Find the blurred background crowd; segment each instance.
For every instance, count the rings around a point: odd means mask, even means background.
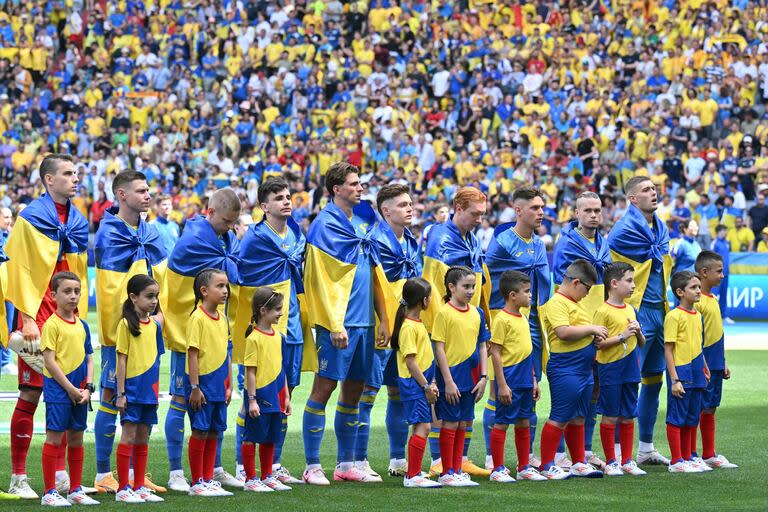
[[[604,203],[604,229],[608,229],[628,208],[621,185],[636,174],[650,175],[662,198],[659,214],[676,237],[682,220],[697,219],[700,244],[709,244],[719,223],[727,226],[732,251],[768,251],[768,205],[768,2],[764,0],[575,0],[571,1],[409,0],[217,0],[0,1],[0,229],[6,233],[17,210],[43,192],[36,166],[47,151],[74,154],[82,177],[76,205],[96,228],[113,199],[111,182],[115,173],[131,168],[147,174],[158,203],[151,214],[176,233],[187,218],[203,211],[210,192],[226,185],[235,189],[255,221],[261,216],[255,197],[260,181],[275,174],[287,177],[292,187],[295,219],[306,228],[328,199],[321,184],[331,162],[344,159],[359,166],[370,200],[385,182],[409,184],[415,201],[414,233],[443,218],[457,186],[474,185],[489,195],[488,215],[477,235],[487,245],[495,225],[515,219],[509,197],[519,184],[537,184],[547,197],[546,216],[540,234],[551,246],[561,226],[572,218],[575,196],[584,189],[600,193]]]

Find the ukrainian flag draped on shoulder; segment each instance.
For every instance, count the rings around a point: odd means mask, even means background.
[[[431,332],[432,323],[446,293],[444,281],[448,269],[453,266],[467,266],[475,272],[476,278],[476,292],[470,304],[486,309],[486,320],[491,321],[487,307],[490,290],[490,286],[486,268],[483,259],[482,249],[474,233],[470,232],[464,238],[452,220],[442,223],[434,226],[430,232],[424,257],[423,277],[432,284],[432,296],[429,308],[422,313],[422,319],[428,331]]]
[[[331,332],[340,332],[343,327],[357,265],[358,254],[366,254],[377,267],[377,275],[380,271],[377,247],[371,236],[371,230],[364,236],[358,235],[348,217],[333,202],[329,202],[312,223],[307,236],[306,264],[304,277],[305,293],[311,324],[323,327]],[[353,213],[368,222],[373,227],[377,221],[376,214],[367,202],[362,202],[354,208]],[[385,279],[382,271],[380,276],[375,276],[374,286],[381,286],[381,278]]]
[[[35,317],[48,287],[57,262],[62,258],[66,260],[69,270],[80,277],[82,290],[87,290],[87,253],[89,228],[88,221],[71,202],[67,202],[68,214],[66,223],[60,224],[54,200],[46,192],[21,211],[6,244],[6,252],[9,258],[7,271],[9,278],[6,299],[27,315]],[[78,308],[79,316],[84,318],[87,313],[88,303],[88,293],[82,293]]]
[[[96,234],[94,250],[96,265],[96,302],[99,320],[100,343],[107,346],[114,346],[117,340],[117,327],[121,317],[122,304],[127,297],[127,284],[130,278],[138,274],[148,274],[159,282],[161,293],[168,293],[164,281],[168,254],[156,227],[140,219],[137,227],[132,227],[117,215],[118,207],[113,207],[107,210]]]
[[[501,274],[508,270],[516,270],[524,273],[531,278],[531,285],[532,295],[537,306],[543,305],[550,298],[550,271],[544,244],[536,234],[529,240],[525,240],[516,233],[513,228],[514,223],[504,223],[495,228],[493,237],[486,253],[486,261],[491,279],[492,287],[490,298],[490,306],[492,310],[498,310],[504,307],[504,301],[499,289],[499,282]]]
[[[381,264],[389,286],[389,291],[386,295],[386,308],[391,330],[402,293],[403,285],[407,279],[420,276],[422,271],[422,267],[419,257],[419,245],[412,233],[406,228],[404,232],[402,241],[398,239],[391,227],[384,221],[377,223],[372,233],[372,238],[376,241]]]
[[[7,312],[5,304],[5,298],[7,286],[7,266],[5,263],[9,260],[4,250],[0,246],[0,344],[3,348],[7,346],[9,333],[8,331]]]
[[[596,270],[598,277],[597,285],[592,286],[588,295],[582,301],[584,307],[587,311],[594,312],[604,303],[604,296],[603,274],[606,268],[611,262],[610,250],[607,242],[598,231],[593,242],[586,237],[577,229],[578,221],[572,221],[563,228],[554,250],[553,261],[553,278],[556,286],[561,285],[567,267],[577,259],[583,259],[589,262]]]
[[[306,239],[295,221],[289,217],[287,224],[287,228],[297,242],[290,247],[281,245],[281,238],[264,220],[250,227],[240,243],[239,256],[239,285],[238,310],[232,335],[233,345],[233,361],[240,364],[244,356],[245,340],[245,331],[249,325],[252,314],[252,298],[257,287],[267,286],[282,294],[284,298],[283,315],[276,326],[281,334],[302,337],[301,312],[292,310],[292,304],[301,304],[292,300],[304,294],[302,268],[306,245]],[[303,337],[312,340],[311,332],[307,329]]]
[[[186,352],[186,326],[194,306],[194,296],[193,285],[195,276],[201,271],[207,268],[216,268],[226,272],[230,285],[229,299],[224,311],[228,316],[231,331],[236,314],[237,306],[239,274],[238,267],[239,243],[234,233],[230,231],[220,238],[205,217],[198,216],[187,221],[181,236],[177,242],[169,258],[165,281],[168,291],[162,308],[166,319],[164,330],[164,338],[169,349],[178,352]]]
[[[636,288],[632,296],[626,301],[635,308],[639,308],[645,294],[652,268],[662,268],[663,283],[669,282],[672,265],[672,259],[669,253],[670,238],[667,228],[663,222],[654,214],[654,223],[650,225],[640,210],[635,205],[630,205],[624,216],[619,219],[610,232],[608,238],[608,243],[613,261],[630,263],[636,271],[634,277]],[[666,301],[666,290],[659,290],[665,305],[668,309]]]

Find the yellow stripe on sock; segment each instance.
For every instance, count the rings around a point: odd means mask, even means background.
[[[396,394],[389,394],[388,397],[389,400],[398,401],[400,401],[400,394],[398,393]]]
[[[103,406],[99,406],[99,411],[113,415],[117,415],[118,413],[118,411],[113,409],[111,409],[102,405]]]
[[[187,411],[186,409],[176,406],[171,403],[169,406],[170,409],[173,409],[182,412],[186,413]]]
[[[323,416],[325,415],[325,411],[320,409],[314,408],[307,406],[305,406],[305,412],[306,412],[317,415]]]
[[[496,406],[494,405],[489,404],[491,403],[486,403],[485,408],[492,411],[496,411]]]
[[[376,395],[363,395],[360,400],[360,402],[365,403],[372,404],[374,403],[376,399]],[[337,409],[338,411],[338,406]]]
[[[471,431],[465,431],[465,439],[471,439],[472,437],[473,432]]]
[[[659,374],[661,375],[657,375],[646,377],[642,377],[641,382],[642,384],[647,385],[654,384],[658,384],[662,383],[663,379],[663,375]]]
[[[336,410],[338,412],[340,412],[346,414],[354,415],[359,414],[359,408],[357,408],[345,407],[337,405]]]
[[[237,425],[241,427],[245,427],[245,418],[238,416],[236,420]]]
[[[439,432],[430,432],[428,436],[429,438],[434,439],[439,439]]]

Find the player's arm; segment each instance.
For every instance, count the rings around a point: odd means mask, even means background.
[[[67,378],[56,361],[56,352],[48,347],[43,350],[43,358],[45,368],[55,381],[65,390],[72,401],[76,404],[81,403],[82,397],[79,389],[74,386]]]
[[[92,354],[87,354],[86,359],[87,375],[86,380],[86,384],[93,385],[94,373],[94,365],[93,358]],[[91,398],[91,393],[89,389],[81,390],[81,394],[87,393],[87,396],[85,396],[85,401],[89,401]]]
[[[379,319],[380,323],[376,339],[376,345],[380,347],[386,347],[389,343],[391,335],[389,327],[389,323],[386,308],[386,300],[382,288],[384,286],[388,286],[388,283],[381,283],[378,277],[377,278],[378,273],[374,271],[374,277],[376,284],[374,287],[374,309]]]
[[[199,349],[196,347],[188,347],[187,354],[187,360],[189,368],[189,379],[192,389],[189,401],[192,409],[196,411],[200,409],[206,402],[205,397],[199,386]]]
[[[475,403],[479,402],[483,398],[487,381],[487,342],[480,342],[478,347],[479,357],[480,378],[472,390],[475,397]]]
[[[668,374],[672,383],[671,393],[677,398],[681,398],[685,393],[684,387],[677,374],[674,359],[675,341],[666,341],[664,346],[665,350],[665,358]]]
[[[115,405],[121,413],[124,413],[127,404],[127,400],[125,388],[127,361],[127,354],[122,352],[118,352],[116,362],[116,389],[117,393],[116,398]]]
[[[248,396],[248,400],[249,408],[248,413],[251,418],[257,418],[260,414],[260,410],[256,398],[256,377],[257,367],[253,366],[246,366],[246,385]]]
[[[424,391],[427,399],[430,404],[434,404],[436,402],[438,394],[435,386],[427,380],[420,368],[416,360],[416,354],[411,353],[404,356],[405,363],[412,377]]]
[[[498,401],[505,405],[511,405],[511,390],[506,382],[501,359],[502,346],[496,343],[490,342],[490,353],[493,366],[497,390],[496,396]]]
[[[607,330],[604,326],[596,325],[584,325],[578,326],[562,325],[554,328],[555,333],[558,338],[564,341],[577,341],[586,337],[591,336],[604,339],[607,335]]]
[[[434,344],[435,352],[438,368],[442,376],[445,383],[445,390],[446,400],[453,405],[457,404],[461,395],[452,377],[445,350],[445,343],[441,341],[435,341]]]
[[[21,332],[25,340],[32,341],[40,339],[40,330],[34,318],[30,316],[23,312],[20,312],[22,317],[22,327]]]
[[[225,383],[225,401],[228,406],[231,400],[232,392],[233,388],[232,373],[232,363],[230,354],[231,352],[229,349],[226,357],[228,372],[227,377]],[[230,347],[231,349],[231,341],[229,342]]]

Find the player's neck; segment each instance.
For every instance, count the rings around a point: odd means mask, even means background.
[[[199,305],[209,316],[214,318],[218,318],[218,304],[212,303],[208,303],[204,301]]]
[[[680,307],[685,310],[689,311],[693,311],[694,309],[694,303],[691,301],[686,300],[681,298],[679,306]]]
[[[274,333],[272,325],[270,323],[260,319],[256,324],[256,329],[263,333]]]
[[[649,211],[651,212],[640,210],[646,221],[651,225],[654,221],[654,211]]]
[[[469,303],[462,303],[455,298],[456,297],[452,297],[449,301],[450,304],[455,308],[462,311],[468,309]]]
[[[595,238],[596,234],[596,228],[591,228],[580,225],[577,228],[580,233],[585,237],[590,239]]]
[[[277,233],[281,235],[285,232],[287,224],[287,217],[283,218],[275,216],[270,215],[266,215],[265,219],[268,225]]]
[[[512,314],[516,316],[520,316],[521,315],[520,310],[520,308],[512,303],[506,303],[503,309],[508,313]]]
[[[57,315],[63,319],[70,322],[74,321],[75,317],[75,315],[74,310],[69,311],[61,308],[57,308]]]
[[[623,298],[620,297],[610,293],[606,302],[611,305],[620,307],[624,306],[625,302]]]
[[[135,227],[138,226],[141,215],[140,212],[134,211],[126,207],[127,208],[119,208],[117,215],[124,221],[131,226]]]
[[[390,227],[394,233],[397,238],[400,239],[404,236],[405,226],[406,225],[400,225],[390,222],[392,221],[387,220],[387,223]]]
[[[353,216],[353,209],[354,205],[350,202],[343,199],[337,196],[333,200],[333,202],[350,220]]]
[[[69,197],[65,195],[49,190],[48,189],[48,194],[54,202],[55,203],[63,206],[66,205],[69,200]]]
[[[518,236],[526,240],[530,240],[533,237],[534,229],[532,226],[528,226],[519,222],[512,228]]]
[[[712,294],[712,285],[708,284],[709,283],[702,282],[701,285],[701,293],[707,295],[711,296]]]
[[[418,306],[414,308],[407,308],[406,311],[406,317],[412,320],[420,321],[420,316],[422,309],[420,306]]]

